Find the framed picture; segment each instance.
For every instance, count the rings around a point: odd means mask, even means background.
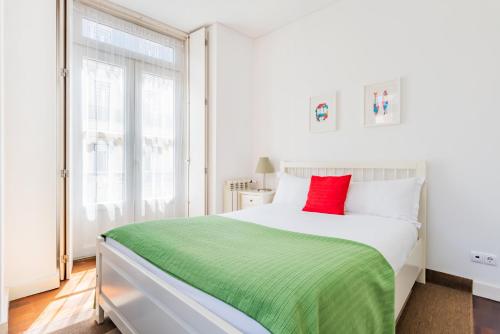
[[[368,127],[390,125],[400,124],[400,78],[394,80],[368,85],[365,86],[364,91],[364,126]]]
[[[310,98],[309,114],[309,118],[310,132],[313,133],[327,132],[336,130],[337,120],[336,99],[336,95],[327,95],[323,96],[315,96]]]

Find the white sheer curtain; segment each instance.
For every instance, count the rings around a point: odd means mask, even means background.
[[[70,71],[72,92],[71,97],[72,104],[70,113],[71,161],[70,169],[71,193],[70,211],[73,229],[73,249],[75,258],[95,255],[95,236],[113,227],[132,222],[165,218],[184,215],[186,197],[184,144],[185,130],[185,105],[184,92],[185,74],[183,41],[157,33],[76,2],[74,6],[72,60]]]

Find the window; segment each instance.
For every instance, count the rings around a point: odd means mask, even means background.
[[[76,258],[93,255],[96,234],[112,227],[130,222],[165,218],[184,215],[185,198],[184,116],[185,112],[184,91],[184,47],[183,42],[122,20],[76,2],[74,17],[71,80],[72,89],[70,118],[71,156],[71,216],[75,232],[74,251]]]
[[[137,53],[139,55],[146,56],[166,61],[170,63],[174,62],[174,49],[151,41],[105,25],[90,20],[82,17],[82,37],[94,40],[99,42],[104,43],[120,48]]]
[[[144,199],[149,200],[160,198],[170,201],[174,196],[174,186],[173,182],[174,172],[174,166],[173,145],[175,140],[173,136],[174,112],[174,85],[173,80],[148,73],[143,73],[141,80],[142,94],[141,99],[142,121],[142,158],[143,162],[142,175],[142,191]]]
[[[81,128],[83,136],[82,146],[83,174],[83,205],[91,205],[101,203],[122,203],[125,197],[123,184],[125,179],[124,171],[125,130],[125,112],[124,71],[122,67],[89,59],[83,57],[81,75],[81,103],[82,117]]]

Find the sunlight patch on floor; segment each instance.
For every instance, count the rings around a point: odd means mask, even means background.
[[[65,283],[52,301],[46,306],[38,317],[31,325],[25,333],[35,334],[36,333],[49,333],[92,318],[95,314],[94,306],[95,286],[95,269],[84,270],[73,274],[71,279]]]

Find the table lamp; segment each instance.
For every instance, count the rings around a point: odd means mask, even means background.
[[[263,188],[259,188],[258,191],[269,191],[272,189],[267,189],[266,187],[265,178],[267,173],[273,173],[274,169],[268,157],[260,157],[255,171],[256,173],[263,174],[263,182],[262,184]]]

